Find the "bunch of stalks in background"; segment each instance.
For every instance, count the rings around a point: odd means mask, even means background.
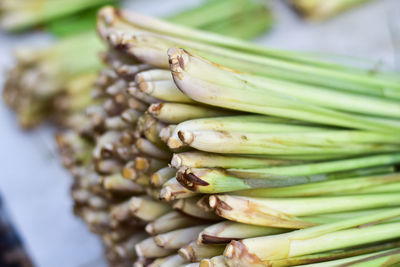
[[[63,162],[75,179],[71,193],[75,203],[75,211],[104,242],[107,258],[112,266],[293,266],[396,266],[400,261],[400,177],[396,167],[400,161],[400,147],[398,137],[400,130],[399,75],[391,73],[372,73],[361,69],[325,62],[313,56],[292,52],[273,50],[236,39],[180,26],[122,10],[104,8],[99,15],[98,31],[110,49],[102,57],[107,66],[98,77],[93,95],[103,102],[87,109],[86,116],[57,138]]]

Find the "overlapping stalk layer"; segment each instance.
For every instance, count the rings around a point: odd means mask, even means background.
[[[108,66],[98,79],[95,95],[105,100],[103,104],[88,108],[86,120],[69,131],[57,137],[64,164],[72,173],[75,181],[72,190],[76,211],[104,241],[109,261],[114,266],[319,266],[393,266],[400,261],[400,176],[396,168],[400,160],[399,132],[400,128],[399,77],[389,73],[376,73],[329,63],[298,53],[276,51],[234,39],[190,29],[121,10],[105,7],[99,14],[98,32],[110,47],[104,59]]]

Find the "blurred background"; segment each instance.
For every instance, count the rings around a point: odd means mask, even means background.
[[[89,233],[84,223],[72,214],[72,202],[69,196],[70,176],[62,167],[57,156],[53,128],[47,125],[28,132],[21,131],[12,112],[0,101],[0,165],[2,171],[0,175],[0,192],[7,207],[9,215],[21,237],[27,250],[36,266],[57,266],[62,267],[105,266],[102,256],[102,247],[96,236]],[[345,55],[357,58],[364,58],[366,64],[372,68],[386,67],[400,69],[400,2],[396,0],[386,0],[372,1],[354,9],[347,11],[328,20],[319,22],[309,22],[302,19],[285,1],[276,0],[271,4],[277,21],[271,31],[254,40],[259,43],[278,48],[317,52],[322,55],[329,54]],[[44,33],[39,32],[10,35],[0,32],[0,84],[4,84],[5,72],[14,64],[12,52],[16,46],[30,44],[38,46],[51,42],[52,38]],[[166,16],[194,5],[200,2],[195,0],[129,0],[122,3],[126,7],[149,15]],[[340,60],[340,55],[334,58]]]

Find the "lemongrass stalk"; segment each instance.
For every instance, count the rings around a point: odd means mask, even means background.
[[[200,118],[213,117],[218,116],[229,115],[230,113],[226,111],[205,107],[187,104],[179,103],[156,103],[158,104],[153,104],[149,107],[148,111],[151,115],[160,120],[164,122],[173,124],[180,123],[184,121],[189,120]]]
[[[128,96],[127,99],[127,103],[129,108],[133,109],[140,112],[144,112],[146,111],[148,107],[146,103],[142,102],[141,100],[131,96]]]
[[[123,93],[127,86],[127,82],[125,80],[121,79],[117,79],[115,82],[110,85],[105,89],[105,93],[109,96],[115,96],[121,93]]]
[[[120,115],[122,120],[124,120],[127,124],[132,125],[136,123],[138,121],[139,117],[143,115],[141,112],[135,109],[134,109],[131,108],[126,110]]]
[[[117,192],[123,192],[133,194],[141,193],[144,192],[144,188],[140,185],[130,180],[125,179],[121,174],[117,173],[110,176],[107,176],[103,178],[103,185],[106,190]]]
[[[118,142],[121,136],[121,133],[117,131],[108,131],[104,133],[100,136],[100,137],[96,139],[96,145],[94,149],[93,150],[93,154],[94,158],[101,158],[102,154],[102,150],[106,150],[112,153],[113,149],[114,149],[113,144]]]
[[[173,132],[176,127],[176,125],[175,124],[171,124],[161,130],[159,135],[161,140],[165,143],[167,143],[169,138],[172,136]]]
[[[233,194],[237,195],[256,197],[307,197],[314,196],[337,195],[376,193],[396,192],[400,185],[400,178],[399,174],[389,175],[391,174],[383,176],[376,176],[361,178],[357,178],[334,181],[329,181],[307,184],[293,186],[289,187],[276,188],[254,189],[241,191],[237,191]]]
[[[145,172],[145,173],[149,172],[153,172],[159,169],[164,167],[168,164],[167,161],[164,161],[153,158],[143,157],[136,157],[135,160],[135,169],[139,171]]]
[[[204,60],[189,54],[180,49],[173,48],[169,50],[170,66],[176,83],[179,89],[191,98],[199,102],[221,107],[269,115],[274,115],[289,118],[331,125],[373,130],[380,131],[398,131],[399,125],[396,121],[382,120],[356,115],[319,106],[282,97],[283,96],[275,93],[268,94],[255,90],[244,90],[236,84],[247,84],[248,82],[236,77],[235,73],[212,64]],[[219,84],[214,81],[207,81],[203,79],[211,72],[221,80]],[[211,91],[213,92],[214,98],[208,98]]]
[[[172,255],[165,258],[166,260],[162,262],[159,266],[160,267],[178,266],[179,266],[183,264],[187,263],[187,261],[179,255],[177,254],[173,255]]]
[[[104,123],[107,130],[121,130],[129,127],[129,123],[128,125],[120,116],[116,116],[114,117],[110,117],[105,119]]]
[[[176,175],[176,169],[169,167],[165,167],[163,168],[162,168],[153,173],[150,178],[150,184],[155,187],[160,187],[165,183]]]
[[[381,224],[360,228],[352,228],[357,226],[398,216],[400,210],[398,208],[372,215],[350,219],[333,223],[309,228],[273,236],[261,237],[246,239],[239,241],[233,241],[227,247],[224,253],[225,257],[232,261],[236,261],[240,252],[240,262],[245,262],[249,260],[264,261],[283,259],[338,249],[357,246],[395,238],[400,236],[400,232],[395,230],[399,223],[393,223]],[[317,242],[313,246],[310,242]],[[263,244],[262,248],[257,246]],[[322,244],[317,241],[324,241]],[[364,238],[356,238],[362,236]]]
[[[119,62],[120,63],[116,65],[118,66],[112,66],[113,68],[120,77],[130,80],[135,78],[137,74],[143,71],[147,71],[153,69],[154,67],[150,65],[146,64],[126,64]]]
[[[288,231],[287,229],[279,228],[268,227],[246,224],[239,223],[230,221],[225,221],[212,225],[206,228],[199,234],[197,242],[200,244],[224,244],[228,243],[233,240],[237,240],[254,237],[271,235],[283,233]]]
[[[195,197],[197,194],[188,189],[184,187],[177,181],[176,177],[171,178],[171,179],[164,183],[161,189],[160,194],[160,199],[164,201],[170,202],[174,200],[188,198]]]
[[[145,103],[150,104],[159,102],[161,100],[159,100],[144,93],[138,89],[136,84],[129,84],[127,91],[129,94],[130,95]]]
[[[86,140],[73,131],[68,131],[56,135],[56,140],[59,152],[60,152],[63,164],[67,169],[79,162],[84,164],[91,159],[91,153],[90,153],[93,148],[91,144]]]
[[[129,200],[127,200],[111,207],[110,210],[110,215],[112,219],[118,222],[126,221],[127,220],[133,217],[133,215],[130,210],[130,204]]]
[[[128,161],[122,169],[122,173],[121,171],[122,176],[126,179],[132,180],[134,181],[138,176],[138,171],[136,171],[135,166],[135,161]]]
[[[257,178],[242,178],[245,175],[238,175],[242,177],[238,177],[224,170],[216,169],[198,168],[200,169],[192,168],[182,169],[177,172],[176,177],[180,184],[192,191],[200,193],[217,193],[230,192],[251,189],[257,190],[253,192],[263,192],[263,189],[271,188],[280,187],[285,187],[320,182],[333,180],[346,179],[354,177],[377,174],[384,174],[393,172],[393,167],[380,167],[360,169],[331,173],[303,176],[274,176],[266,177],[261,179]],[[382,182],[371,182],[377,186]],[[373,189],[368,187],[367,191]],[[358,189],[362,190],[361,185]]]
[[[146,238],[147,234],[144,231],[133,234],[133,236],[115,246],[113,248],[118,255],[120,257],[124,259],[131,259],[136,258],[137,254],[136,255],[135,245]]]
[[[176,86],[171,77],[170,76],[169,80],[151,81],[143,81],[137,84],[139,90],[148,95],[161,100],[169,102],[186,103],[193,103],[194,101],[189,98],[180,91]]]
[[[304,15],[307,19],[314,20],[323,20],[331,17],[343,11],[353,7],[365,3],[371,0],[338,0],[327,2],[316,0],[308,1],[310,0],[291,0],[291,4]]]
[[[154,220],[163,215],[169,212],[171,209],[169,205],[156,201],[152,199],[147,196],[143,196],[139,197],[133,197],[129,200],[131,213],[136,217],[141,219],[145,221],[150,221]]]
[[[197,168],[202,168],[206,167],[211,168],[241,168],[245,169],[250,168],[256,168],[270,166],[275,166],[288,165],[301,162],[292,161],[271,159],[256,158],[241,156],[228,156],[216,154],[199,152],[185,152],[181,153],[177,153],[173,154],[171,161],[171,166],[177,169],[182,167]]]
[[[208,150],[207,146],[204,144],[204,140],[207,136],[215,142],[219,141],[225,143],[230,142],[234,148],[242,146],[249,150],[251,146],[261,146],[272,150],[280,145],[284,147],[289,146],[293,147],[314,146],[320,149],[348,145],[363,148],[372,145],[380,145],[383,147],[389,145],[398,146],[398,140],[394,140],[393,135],[369,132],[341,130],[330,130],[318,132],[294,133],[288,133],[284,132],[278,133],[258,133],[238,132],[224,132],[189,130],[181,130],[177,133],[184,144],[189,145],[201,150]]]
[[[184,228],[203,223],[203,221],[193,217],[188,216],[176,211],[172,211],[160,217],[146,225],[145,229],[148,234],[152,235],[156,235],[169,232],[180,228]]]
[[[185,199],[181,199],[177,201],[173,204],[173,208],[187,215],[197,218],[208,220],[215,220],[213,221],[221,220],[222,218],[218,216],[213,212],[208,212],[203,210],[199,207],[197,205],[198,198],[187,198]]]
[[[236,169],[228,169],[228,172],[238,176],[252,178],[265,178],[282,176],[283,177],[294,176],[309,175],[327,173],[365,168],[395,164],[400,161],[400,153],[391,153],[393,154],[388,154],[355,158],[340,160],[330,161],[318,163],[289,166],[283,166],[267,168],[251,169],[242,170]]]
[[[146,114],[144,121],[144,134],[146,138],[147,139],[154,144],[159,147],[163,149],[167,149],[166,145],[165,144],[161,139],[159,135],[160,135],[161,130],[167,126],[163,123],[157,120],[151,116]]]
[[[221,245],[200,245],[195,242],[192,242],[187,245],[183,247],[178,250],[179,255],[186,260],[192,262],[198,262],[205,258],[210,258],[222,254],[225,248],[225,246]]]
[[[172,254],[177,250],[172,250],[159,247],[155,242],[153,238],[154,237],[150,237],[138,243],[137,243],[135,247],[137,255],[140,257],[151,258],[155,258],[167,256]]]
[[[313,226],[313,223],[302,220],[299,216],[307,216],[328,213],[343,212],[356,210],[380,208],[392,207],[398,205],[398,198],[394,192],[389,194],[356,195],[344,196],[320,197],[272,199],[270,198],[255,198],[225,195],[214,195],[210,197],[210,206],[214,208],[217,214],[227,219],[243,223],[265,226],[288,228],[305,228]]]
[[[121,227],[120,228],[113,230],[110,231],[102,235],[102,239],[111,244],[115,244],[124,240],[127,240],[128,237],[133,236],[136,232],[137,234],[138,230],[131,227],[127,228]]]
[[[202,210],[207,211],[213,211],[213,209],[209,204],[209,195],[204,195],[197,201],[196,205],[202,209]]]
[[[83,220],[90,226],[92,226],[96,228],[107,228],[111,226],[111,223],[110,218],[108,213],[104,211],[95,211],[88,209],[84,209],[81,215]]]
[[[97,160],[95,163],[95,169],[99,174],[103,174],[106,175],[120,172],[122,168],[121,162],[118,160],[110,159],[107,159],[103,160]]]
[[[155,200],[160,200],[160,192],[159,188],[146,187],[146,194]]]
[[[199,131],[211,131],[234,132],[243,132],[244,128],[249,133],[276,133],[288,131],[293,132],[311,132],[328,128],[324,128],[313,126],[302,125],[302,123],[297,121],[293,121],[286,119],[255,115],[242,115],[240,116],[233,116],[210,118],[198,119],[186,121],[179,124],[174,128],[172,136],[168,139],[168,144],[170,148],[177,148],[184,145],[180,139],[179,132],[192,131],[194,130]]]
[[[217,256],[216,256],[209,259],[204,259],[200,261],[200,267],[226,267],[228,266],[225,261],[224,257],[221,255]]]
[[[171,156],[169,152],[164,151],[157,147],[149,141],[148,140],[143,138],[139,138],[136,142],[136,147],[143,153],[149,156],[162,160],[169,160]]]
[[[142,71],[137,74],[136,73],[135,80],[136,84],[139,84],[143,82],[146,82],[163,81],[172,79],[172,76],[170,71],[165,69],[150,69],[152,70]]]
[[[209,225],[201,225],[197,226],[194,226],[186,228],[175,230],[167,233],[161,234],[158,235],[154,237],[154,240],[158,246],[168,249],[176,249],[176,250],[189,243],[192,241],[196,240],[198,235],[204,228],[208,226]]]
[[[150,185],[150,176],[147,174],[141,172],[137,174],[137,175],[133,181],[145,187],[149,187]]]

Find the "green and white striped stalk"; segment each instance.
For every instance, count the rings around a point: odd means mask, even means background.
[[[332,181],[364,176],[371,176],[377,174],[385,174],[393,172],[394,168],[390,166],[376,167],[351,170],[328,173],[324,173],[312,175],[298,175],[271,175],[268,177],[262,177],[256,176],[252,178],[242,178],[247,176],[246,175],[231,173],[229,171],[218,169],[196,168],[184,168],[178,171],[176,175],[178,182],[190,190],[195,192],[208,194],[213,193],[220,193],[251,189],[261,189],[253,192],[263,192],[264,188],[266,193],[269,187],[273,192],[272,188],[281,187],[285,188],[291,186],[321,182],[326,181]],[[376,186],[385,184],[384,180],[379,181],[373,180],[368,182]],[[365,190],[375,190],[372,187]],[[392,179],[386,181],[392,182]],[[346,187],[345,183],[342,188]],[[340,180],[336,183],[340,184]],[[360,185],[359,189],[363,189]],[[277,191],[282,191],[282,188]],[[244,171],[245,169],[240,170]]]
[[[184,145],[179,135],[180,132],[191,131],[211,131],[235,133],[236,132],[241,133],[245,129],[247,133],[267,133],[296,132],[311,132],[326,129],[321,127],[306,125],[302,122],[265,116],[253,115],[242,115],[238,116],[234,116],[206,118],[186,121],[179,124],[175,127],[171,136],[168,141],[168,146],[171,148],[178,148]]]
[[[172,79],[172,76],[169,71],[169,80],[164,80],[148,81],[144,80],[137,84],[137,87],[144,93],[148,95],[158,99],[162,101],[170,102],[183,103],[193,103],[194,101],[189,98],[180,91],[176,86]],[[143,79],[142,75],[139,79]]]
[[[305,228],[313,226],[315,224],[304,220],[300,217],[309,216],[313,216],[321,214],[342,212],[391,207],[399,206],[400,198],[397,193],[381,193],[381,194],[337,196],[311,197],[297,198],[256,198],[226,195],[212,195],[210,198],[210,206],[214,208],[217,214],[227,219],[243,223],[265,226],[288,228]]]
[[[181,167],[194,168],[241,168],[245,169],[248,168],[258,168],[260,167],[289,165],[298,163],[302,162],[295,161],[283,160],[267,159],[251,157],[241,156],[229,156],[225,155],[208,153],[198,152],[185,152],[181,153],[174,153],[170,163],[173,168],[180,169]]]

